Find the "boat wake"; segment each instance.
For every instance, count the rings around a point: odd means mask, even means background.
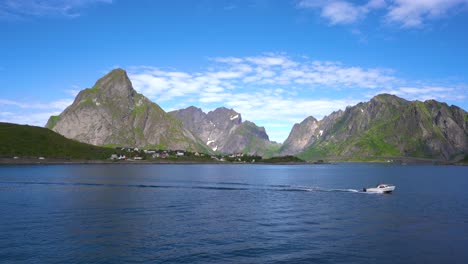
[[[282,191],[293,191],[312,192],[347,192],[356,193],[360,193],[363,191],[356,189],[330,189],[318,187],[292,187],[288,188],[282,189]]]
[[[103,183],[81,182],[66,182],[52,181],[48,182],[40,181],[0,181],[0,185],[50,185],[71,186],[94,187],[119,188],[143,188],[166,189],[194,189],[207,190],[230,191],[247,191],[251,190],[260,191],[274,191],[297,192],[336,192],[359,193],[366,193],[361,190],[355,189],[338,189],[317,187],[289,185],[280,184],[276,185],[268,185],[230,182],[219,182],[215,183],[205,182],[179,183],[175,185],[167,184],[123,184]]]

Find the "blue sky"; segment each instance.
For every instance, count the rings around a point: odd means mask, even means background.
[[[231,0],[205,1],[175,0],[171,1],[89,0],[0,0],[0,121],[43,126],[50,115],[59,113],[70,104],[78,91],[92,86],[97,79],[116,66],[126,69],[136,89],[168,111],[193,105],[208,111],[221,106],[232,108],[241,113],[244,120],[250,120],[265,128],[271,139],[281,142],[286,138],[293,124],[311,115],[319,119],[333,111],[367,100],[379,93],[391,93],[409,100],[435,99],[468,109],[468,0],[369,0],[365,1],[331,0]]]

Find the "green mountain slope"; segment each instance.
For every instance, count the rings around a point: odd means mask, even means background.
[[[447,160],[456,160],[464,157],[468,150],[468,114],[462,109],[432,100],[423,102],[417,101],[410,102],[395,96],[383,94],[375,97],[368,102],[349,107],[327,127],[319,125],[317,129],[322,131],[318,137],[315,133],[316,140],[302,152],[298,156],[304,159],[309,160],[328,158],[355,160],[365,159],[371,157],[414,157]],[[326,118],[321,122],[327,122]]]
[[[114,151],[113,149],[100,147],[82,143],[68,139],[63,136],[48,129],[39,127],[6,123],[0,123],[0,156],[18,156],[37,157],[41,156],[49,158],[62,158],[85,159],[108,159]]]

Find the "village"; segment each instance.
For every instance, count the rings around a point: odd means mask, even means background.
[[[144,149],[128,147],[115,147],[116,153],[112,154],[109,159],[115,161],[141,161],[145,160],[148,161],[165,160],[169,161],[206,162],[216,162],[239,163],[254,163],[262,160],[262,156],[248,155],[241,153],[226,155],[213,155],[197,152],[193,152],[182,150],[168,150]]]

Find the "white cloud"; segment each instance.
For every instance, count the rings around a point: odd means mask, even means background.
[[[352,3],[348,1],[340,0],[329,1],[323,0],[302,0],[296,5],[300,8],[311,9],[321,9],[321,16],[329,20],[331,25],[342,24],[349,24],[354,23],[363,18],[372,10],[377,9],[383,8],[387,5],[384,0],[369,0],[366,4],[362,5],[357,5]]]
[[[332,2],[324,6],[322,10],[322,16],[329,19],[331,24],[344,24],[353,23],[366,13],[366,9],[363,9],[356,6],[347,2],[338,1],[336,2]]]
[[[357,100],[339,99],[327,99],[297,98],[287,97],[270,90],[259,91],[261,92],[248,93],[232,94],[224,100],[225,105],[233,108],[238,112],[242,113],[245,119],[255,121],[260,120],[264,124],[268,124],[272,119],[285,122],[293,123],[302,121],[306,116],[313,115],[319,119],[338,109],[343,109],[347,106],[357,103]]]
[[[424,25],[426,21],[445,16],[452,11],[458,10],[468,6],[468,0],[371,0],[364,4],[359,5],[347,0],[333,0],[329,1],[323,0],[303,0],[298,3],[297,7],[303,9],[317,9],[321,11],[321,16],[327,19],[331,25],[344,24],[352,24],[368,16],[372,11],[381,10],[385,10],[384,20],[391,23],[395,23],[400,25],[404,28],[411,28],[420,27]]]
[[[238,57],[216,58],[212,60],[216,63],[215,67],[206,69],[205,71],[192,73],[161,69],[147,66],[131,67],[128,72],[136,90],[157,101],[171,100],[176,97],[203,94],[204,102],[220,100],[214,98],[213,93],[224,93],[229,90],[242,89],[246,87],[260,87],[295,85],[311,87],[328,87],[336,89],[345,88],[369,88],[384,87],[399,81],[392,75],[392,71],[387,69],[371,68],[367,69],[355,66],[345,66],[339,62],[313,61],[306,59],[295,60],[282,54],[269,54],[264,56],[246,57]]]
[[[210,59],[213,64],[203,70],[192,72],[143,66],[129,68],[129,75],[135,88],[155,102],[174,110],[176,104],[182,107],[193,105],[208,111],[221,106],[230,107],[241,113],[244,119],[265,127],[273,140],[281,142],[286,138],[292,125],[311,115],[319,119],[335,111],[362,101],[363,94],[371,96],[381,93],[391,93],[411,100],[416,99],[463,100],[465,94],[461,88],[432,85],[421,85],[419,81],[404,80],[396,76],[392,69],[366,68],[354,65],[349,66],[340,62],[312,60],[306,57],[293,58],[282,53],[269,53],[258,56],[242,57],[221,57]],[[291,124],[284,127],[268,125],[277,123]]]
[[[390,6],[388,14],[386,15],[386,19],[390,22],[400,23],[403,28],[418,27],[422,26],[427,19],[428,20],[441,17],[447,15],[448,12],[467,5],[468,4],[468,0],[394,0]]]
[[[93,4],[100,3],[112,3],[112,0],[49,0],[45,1],[39,0],[5,0],[0,3],[0,19],[20,19],[24,17],[31,17],[54,16],[76,17],[80,15],[80,10]]]
[[[313,61],[306,58],[294,59],[284,54],[276,54],[270,53],[259,56],[215,58],[210,60],[216,64],[201,72],[186,72],[162,69],[148,66],[129,67],[129,76],[136,90],[144,94],[157,103],[189,101],[193,104],[207,111],[215,107],[224,106],[232,108],[243,114],[244,120],[250,120],[259,125],[265,124],[267,131],[274,130],[276,136],[272,136],[273,140],[282,141],[286,138],[293,123],[300,122],[309,115],[319,118],[357,102],[352,99],[332,99],[325,97],[320,100],[305,96],[300,96],[294,87],[299,87],[306,93],[313,92],[315,88],[336,90],[349,89],[373,89],[377,87],[385,87],[390,84],[399,82],[390,70],[372,68],[368,69],[355,66],[346,66],[339,62],[319,61]],[[273,118],[277,121],[290,124],[281,128],[277,126],[269,126]]]
[[[387,93],[395,95],[404,98],[408,100],[418,100],[423,101],[433,99],[444,102],[449,100],[452,101],[462,101],[467,99],[467,95],[465,91],[467,87],[457,87],[435,86],[424,86],[414,87],[407,86],[401,87],[397,87],[393,89],[379,91],[378,93]]]
[[[54,101],[48,103],[28,102],[22,102],[10,100],[2,99],[0,99],[0,106],[10,106],[19,108],[24,109],[57,109],[62,110],[66,108],[68,106],[72,104],[73,100],[71,99],[62,99]]]
[[[265,127],[272,140],[282,142],[287,136],[293,124],[299,122],[311,115],[319,119],[330,113],[363,100],[363,96],[373,96],[380,93],[390,93],[411,100],[435,99],[442,101],[463,102],[467,97],[467,86],[444,85],[433,83],[429,85],[417,80],[405,80],[398,77],[392,69],[366,68],[355,65],[346,65],[340,62],[312,60],[306,57],[293,58],[282,53],[270,53],[258,56],[217,58],[211,59],[209,67],[196,71],[184,71],[176,69],[166,69],[149,66],[136,66],[128,68],[128,73],[135,89],[163,107],[168,111],[194,105],[207,111],[222,106],[230,107],[241,113],[244,119]],[[0,121],[39,125],[44,125],[51,114],[58,114],[72,103],[73,99],[64,99],[47,102],[35,102],[0,99]],[[79,87],[73,87],[74,94]]]
[[[26,124],[38,126],[44,126],[51,115],[57,115],[61,113],[65,108],[72,104],[73,100],[71,99],[61,99],[45,103],[41,102],[35,102],[17,101],[4,99],[0,99],[0,122],[7,122],[21,124]]]
[[[19,124],[24,124],[44,127],[46,123],[50,116],[60,114],[60,111],[55,111],[51,112],[47,111],[45,112],[36,112],[32,113],[28,112],[17,112],[13,113],[9,112],[0,112],[0,122],[5,122]]]

